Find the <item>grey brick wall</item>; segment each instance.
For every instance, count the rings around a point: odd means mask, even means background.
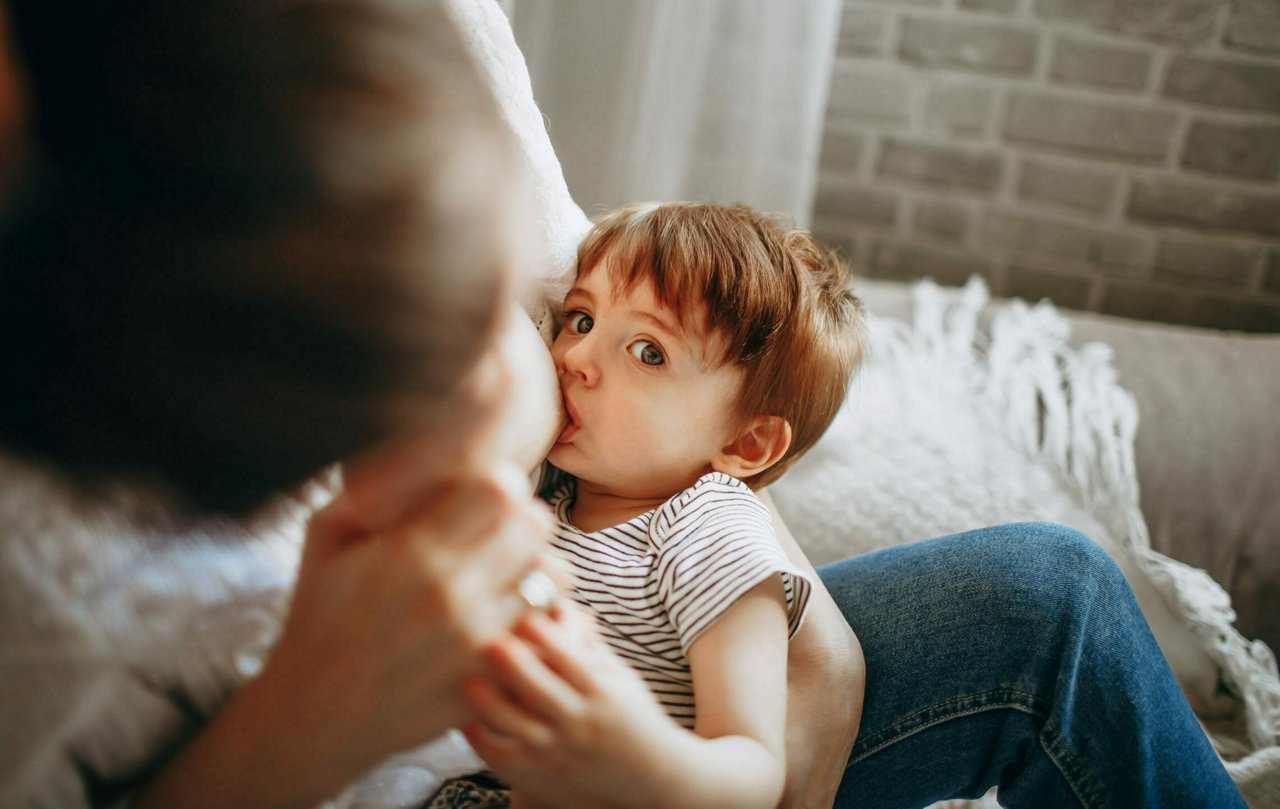
[[[1280,332],[1280,0],[845,0],[836,68],[833,75],[814,219],[815,234],[848,255],[856,273],[902,280],[930,276],[944,283],[960,283],[974,273],[986,277],[995,293],[1131,317],[1220,328]]]

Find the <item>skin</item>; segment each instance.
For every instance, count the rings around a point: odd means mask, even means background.
[[[543,556],[550,515],[534,499],[526,474],[516,466],[489,462],[507,381],[494,364],[482,363],[449,409],[448,430],[428,425],[346,465],[343,492],[310,522],[296,588],[283,632],[262,672],[243,687],[135,801],[139,807],[312,806],[339,791],[385,757],[473,719],[457,693],[463,678],[483,669],[482,650],[509,629],[526,609],[514,590],[521,573],[538,566],[560,576],[558,566]]]
[[[552,371],[543,342],[525,315],[512,303],[491,332],[478,335],[488,346],[448,401],[424,404],[416,422],[371,451],[343,465],[343,491],[310,521],[297,581],[282,634],[261,672],[241,689],[133,800],[137,807],[310,807],[330,798],[388,756],[474,720],[474,712],[459,695],[463,680],[485,669],[484,650],[508,632],[528,608],[517,593],[517,583],[530,569],[542,569],[565,587],[568,578],[545,544],[553,523],[547,508],[534,497],[528,473],[545,451],[562,420],[559,399],[541,380]],[[511,426],[516,406],[527,429],[522,433]],[[498,233],[509,233],[506,221],[494,221]],[[518,264],[512,239],[510,267]]]
[[[449,456],[451,437],[479,435],[450,430],[436,436],[429,431],[407,438],[402,450],[386,449],[347,468],[348,495],[335,502],[309,529],[305,567],[298,584],[308,595],[295,601],[283,640],[260,676],[246,685],[134,800],[137,806],[313,806],[361,774],[382,755],[432,736],[473,716],[458,699],[458,682],[487,664],[477,652],[523,611],[508,576],[492,576],[492,570],[522,570],[523,564],[550,564],[539,554],[540,516],[511,472],[480,464],[450,478],[432,460]],[[789,806],[830,806],[856,733],[861,704],[862,660],[856,640],[816,577],[807,619],[790,644],[787,671],[787,777],[783,804]],[[539,459],[563,426],[554,372],[540,339],[516,317],[510,342],[528,362],[513,364],[511,401],[540,402],[526,431],[528,453],[514,452],[520,470]],[[0,38],[0,143],[14,144],[20,139],[24,103],[6,36]],[[346,604],[322,594],[341,591],[356,603],[375,602],[387,583],[385,566],[401,573],[396,589],[425,605],[417,612],[392,615],[383,612],[347,627],[356,616]],[[419,681],[395,677],[387,661],[429,654],[435,662]],[[384,710],[371,725],[360,704],[396,694],[406,712],[390,718]],[[379,645],[366,660],[347,654],[334,640],[344,636]],[[805,569],[809,563],[779,521],[779,538],[793,562]],[[429,492],[439,485],[452,492],[447,500],[425,497],[432,507],[412,510],[422,493],[414,485]],[[392,565],[375,564],[370,539],[391,548]],[[450,567],[489,574],[441,577],[433,572]],[[494,514],[492,522],[466,524],[464,514]],[[0,2],[0,33],[7,33],[7,4]],[[458,605],[490,603],[493,611],[462,610]],[[374,740],[358,748],[348,742],[348,734]],[[406,478],[406,468],[425,472],[421,478]],[[340,689],[319,688],[320,683],[344,683]],[[831,689],[831,682],[848,683],[849,688]],[[449,525],[457,525],[462,533],[447,534]],[[0,151],[15,157],[17,148]]]
[[[807,618],[789,644],[787,681],[786,784],[781,807],[812,809],[831,807],[859,731],[866,680],[865,658],[857,638],[780,516],[767,489],[757,493],[770,509],[776,536],[791,561],[815,583],[810,596]]]
[[[740,415],[737,403],[743,383],[743,369],[715,362],[718,341],[683,329],[680,320],[657,302],[650,287],[644,283],[629,291],[615,290],[606,271],[583,272],[564,300],[564,325],[551,349],[571,424],[559,437],[547,460],[579,479],[573,521],[584,532],[617,524],[661,505],[669,496],[693,484],[702,475],[714,469],[743,479],[774,464],[789,446],[790,428],[778,417]]]
[[[484,720],[466,729],[469,738],[483,757],[520,790],[514,805],[556,807],[773,807],[782,793],[784,699],[768,697],[785,693],[786,620],[780,580],[771,579],[748,593],[689,649],[695,685],[713,692],[712,699],[700,700],[697,727],[691,733],[672,721],[651,696],[644,682],[595,635],[586,616],[563,603],[550,615],[529,616],[516,629],[521,642],[497,643],[489,653],[493,680],[470,681],[466,693]]]
[[[499,455],[510,458],[520,469],[532,471],[539,467],[565,424],[563,400],[556,382],[554,365],[541,336],[530,319],[516,303],[512,302],[499,325],[497,347],[500,362],[509,378],[510,390],[501,405],[495,441]]]
[[[838,612],[833,612],[846,636],[831,634],[832,604],[824,592],[815,611],[823,618],[801,645],[805,668],[789,674],[786,612],[780,579],[772,579],[751,590],[689,648],[688,655],[699,709],[693,734],[668,719],[638,676],[607,650],[582,613],[563,603],[549,615],[533,614],[519,624],[514,638],[499,641],[487,652],[493,679],[472,678],[464,691],[482,720],[466,730],[477,751],[517,788],[517,806],[774,806],[784,799],[791,805],[829,805],[834,787],[856,727],[847,704],[837,716],[836,756],[813,756],[813,746],[801,741],[790,778],[784,740],[789,735],[803,736],[812,726],[808,721],[788,722],[786,686],[813,684],[803,674],[816,668],[817,649],[852,638]],[[712,469],[745,478],[774,464],[789,445],[790,430],[779,418],[732,416],[743,382],[742,370],[713,362],[715,343],[684,329],[644,285],[628,291],[612,290],[607,272],[582,274],[565,300],[565,324],[552,349],[570,420],[551,452],[550,460],[578,477],[578,496],[571,518],[584,531],[612,525],[649,510]],[[800,716],[812,720],[813,700],[801,700]]]
[[[448,727],[475,724],[474,698],[459,699],[463,683],[501,683],[499,647],[536,638],[520,619],[528,610],[515,594],[516,573],[538,565],[566,583],[555,563],[542,554],[547,515],[533,503],[522,472],[563,427],[553,368],[541,339],[522,315],[507,320],[497,342],[504,349],[482,362],[451,412],[440,416],[449,429],[425,427],[345,466],[345,493],[311,523],[297,592],[282,639],[261,674],[245,686],[137,798],[138,806],[311,806],[336,793],[387,754],[430,738]],[[826,688],[830,682],[860,683],[860,660],[845,641],[853,635],[820,585],[811,594],[809,616],[790,645],[787,661],[786,778],[783,806],[830,806],[857,728],[842,717],[858,715],[860,690]],[[614,675],[604,678],[635,704],[653,700],[643,682],[597,639],[588,669]],[[540,402],[523,445],[529,450],[514,466],[491,464],[513,432],[511,401]],[[567,807],[607,806],[611,803],[576,778],[585,770],[576,762],[558,783]],[[572,633],[590,632],[589,617],[566,607]],[[385,609],[352,611],[351,603],[378,604],[390,591],[398,595]],[[793,561],[808,566],[788,533],[778,535]],[[653,702],[654,724],[670,722]]]

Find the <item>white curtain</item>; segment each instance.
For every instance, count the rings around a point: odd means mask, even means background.
[[[803,225],[810,219],[825,108],[840,19],[841,0],[502,0],[529,68],[536,101],[547,120],[550,135],[574,198],[590,215],[632,201],[688,199],[746,203],[763,209],[788,213]]]

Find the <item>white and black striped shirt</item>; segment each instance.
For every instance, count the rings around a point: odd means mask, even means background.
[[[713,471],[659,507],[625,523],[588,534],[571,526],[569,519],[576,491],[572,478],[557,488],[549,501],[560,523],[553,543],[571,563],[578,582],[574,599],[595,614],[605,641],[640,673],[669,714],[687,728],[693,728],[695,713],[691,675],[686,653],[692,642],[748,591],[773,575],[782,575],[791,636],[800,628],[812,584],[787,558],[777,542],[767,508],[742,481]]]

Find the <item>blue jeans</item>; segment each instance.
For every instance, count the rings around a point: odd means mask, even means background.
[[[866,699],[860,733],[840,788],[836,807],[919,807],[942,799],[979,796],[996,785],[1003,806],[1042,809],[1054,807],[1244,807],[1243,801],[1197,723],[1116,564],[1097,546],[1073,529],[1025,522],[895,547],[823,567],[819,574],[862,643],[867,663]]]

